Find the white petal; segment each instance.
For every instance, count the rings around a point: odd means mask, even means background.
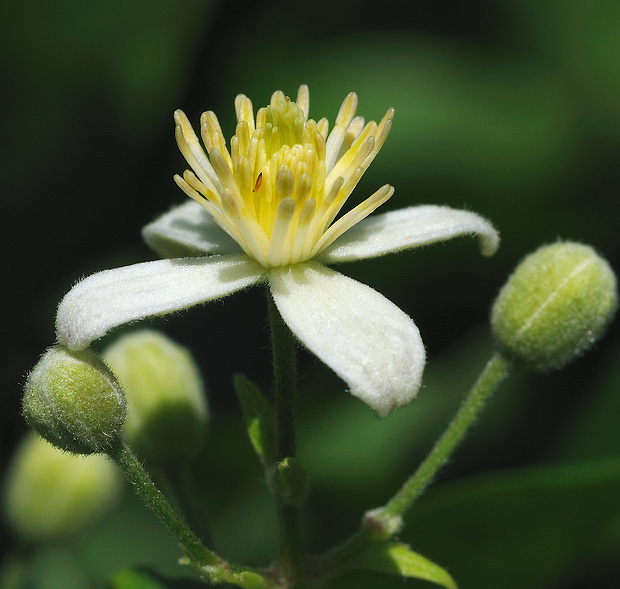
[[[143,228],[142,235],[147,245],[162,257],[177,257],[237,253],[242,251],[238,245],[213,219],[209,213],[194,201],[188,200],[187,202],[174,208]]]
[[[404,312],[372,288],[314,262],[308,262],[288,267],[271,269],[268,276],[274,300],[284,320],[299,340],[321,360],[331,368],[346,382],[352,393],[370,406],[382,417],[388,415],[392,409],[409,403],[415,396],[419,388],[425,361],[425,352],[417,327]]]
[[[364,219],[341,236],[315,258],[326,263],[341,262],[375,257],[465,235],[478,236],[480,240],[481,254],[492,255],[499,245],[499,234],[490,223],[475,213],[441,206],[425,205],[396,210]]]
[[[57,338],[59,343],[73,349],[83,349],[115,327],[142,318],[165,314],[190,307],[200,303],[220,298],[258,282],[264,274],[264,268],[244,255],[161,260],[152,261],[100,272],[87,277],[78,283],[65,295],[58,308],[56,323]]]

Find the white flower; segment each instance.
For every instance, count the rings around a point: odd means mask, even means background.
[[[240,94],[235,101],[238,123],[228,151],[216,115],[210,111],[201,116],[201,135],[207,150],[206,154],[183,112],[175,112],[177,142],[192,170],[174,180],[195,201],[182,204],[143,229],[144,238],[164,259],[96,273],[75,285],[58,307],[57,340],[71,349],[82,349],[114,327],[146,317],[166,314],[219,298],[258,283],[267,283],[279,312],[297,338],[346,382],[350,392],[371,406],[381,417],[413,400],[419,387],[425,362],[425,352],[417,327],[407,315],[376,291],[323,265],[370,258],[467,234],[479,235],[483,254],[492,255],[498,246],[498,235],[491,224],[474,213],[437,206],[418,206],[365,218],[395,192],[388,184],[348,212],[338,216],[349,195],[384,143],[392,123],[393,109],[389,109],[379,124],[355,116],[357,97],[352,93],[345,98],[330,134],[327,121],[308,119],[309,96],[307,86],[300,87],[296,104],[279,92],[273,94],[270,105],[258,111],[255,122],[251,100]]]

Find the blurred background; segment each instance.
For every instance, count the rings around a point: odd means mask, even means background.
[[[378,121],[391,105],[397,113],[388,141],[353,195],[361,199],[389,181],[397,191],[382,210],[427,203],[470,209],[494,221],[503,242],[494,258],[481,258],[475,241],[466,239],[340,268],[346,274],[374,286],[414,318],[427,345],[428,365],[423,390],[412,405],[383,422],[344,391],[343,383],[306,352],[300,352],[299,456],[308,469],[314,489],[304,513],[304,532],[309,550],[322,552],[355,529],[363,512],[384,502],[424,456],[493,350],[487,319],[490,303],[518,261],[538,246],[562,238],[591,244],[619,271],[618,198],[620,182],[620,3],[610,0],[465,0],[293,3],[280,1],[138,0],[101,2],[27,0],[2,5],[0,23],[2,156],[0,160],[3,266],[0,372],[1,463],[3,471],[26,428],[20,415],[21,386],[40,353],[54,342],[53,318],[58,301],[78,278],[91,272],[155,257],[140,240],[140,227],[186,198],[171,179],[187,167],[173,140],[172,111],[182,107],[196,125],[203,110],[215,110],[228,137],[234,132],[234,95],[246,93],[259,108],[277,88],[294,98],[299,84],[310,85],[310,116],[333,120],[346,93],[358,92],[361,116]],[[447,568],[463,589],[509,588],[574,589],[617,587],[620,582],[620,427],[620,330],[617,320],[595,349],[560,373],[535,376],[518,367],[454,458],[415,507],[402,538],[416,550]],[[275,555],[275,513],[247,438],[229,377],[241,370],[267,390],[271,379],[264,295],[256,288],[212,305],[149,323],[193,350],[208,386],[212,420],[200,463],[215,549],[234,560],[263,565]],[[23,545],[9,527],[3,528],[4,567],[18,567],[34,588],[101,586],[123,563],[157,568],[165,576],[183,575],[175,563],[178,553],[157,522],[126,493],[102,524],[54,545]],[[404,581],[366,573],[341,580],[333,587],[401,587]],[[422,588],[431,584],[410,580],[404,585]]]

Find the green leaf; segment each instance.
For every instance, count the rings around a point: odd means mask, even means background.
[[[601,372],[592,383],[588,385],[588,392],[583,399],[583,405],[575,416],[573,424],[567,431],[561,443],[560,454],[563,460],[587,460],[620,456],[620,429],[617,425],[620,412],[620,396],[618,392],[620,388],[620,345],[616,344],[615,349],[610,349],[606,359],[601,363]]]
[[[73,550],[77,559],[88,573],[88,582],[86,587],[102,587],[117,571],[133,567],[144,567],[168,578],[198,578],[191,567],[180,567],[178,561],[183,552],[165,527],[134,493],[126,493],[122,503],[116,510],[76,542]],[[63,587],[79,587],[76,585],[66,583]]]
[[[271,580],[267,580],[267,577],[250,570],[239,570],[237,571],[231,571],[227,577],[226,582],[236,585],[245,589],[265,589],[268,587],[272,586]]]
[[[500,587],[504,589],[546,589],[563,585],[577,574],[605,574],[605,568],[613,567],[617,572],[617,555],[620,548],[620,458],[556,466],[515,469],[511,471],[481,475],[429,489],[420,499],[410,514],[403,536],[416,543],[417,548],[448,564],[451,571],[463,587]],[[590,582],[587,586],[597,587],[604,585]]]
[[[265,466],[273,466],[276,461],[276,423],[272,408],[258,387],[243,375],[235,375],[233,381],[236,393],[242,408],[249,437],[255,451]]]
[[[58,543],[54,544],[44,544],[37,547],[28,555],[27,560],[23,562],[25,566],[24,574],[16,580],[22,582],[20,589],[49,589],[58,587],[76,589],[89,589],[94,586],[90,581],[88,573],[83,563],[69,546]],[[1,589],[6,589],[4,584]]]
[[[136,571],[128,569],[124,569],[115,575],[111,583],[112,589],[165,589],[165,586],[146,573],[140,571]]]
[[[397,542],[374,543],[362,551],[355,560],[354,567],[385,573],[400,575],[406,577],[415,578],[432,582],[449,589],[456,589],[457,585],[451,576],[443,568],[417,553],[412,551],[406,544]]]

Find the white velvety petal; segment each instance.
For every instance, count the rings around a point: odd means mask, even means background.
[[[139,319],[169,313],[211,300],[220,298],[260,281],[265,271],[259,264],[244,255],[161,260],[152,261],[100,272],[92,275],[79,282],[65,295],[58,308],[56,323],[57,338],[59,343],[71,349],[83,349],[115,327]]]
[[[351,393],[365,402],[382,417],[388,415],[393,408],[405,405],[414,398],[419,388],[425,361],[425,351],[417,328],[410,317],[382,295],[371,288],[315,262],[306,262],[289,267],[270,269],[268,277],[274,300],[284,320],[298,339],[321,360],[336,372],[347,384]]]
[[[342,262],[375,257],[465,235],[479,236],[482,255],[493,255],[499,244],[499,234],[487,220],[472,212],[440,206],[425,205],[402,209],[368,217],[347,231],[315,258],[326,263]]]
[[[205,255],[241,253],[241,249],[238,245],[213,219],[209,213],[193,200],[187,202],[174,208],[146,226],[142,230],[143,239],[156,253],[163,257],[188,257]]]

